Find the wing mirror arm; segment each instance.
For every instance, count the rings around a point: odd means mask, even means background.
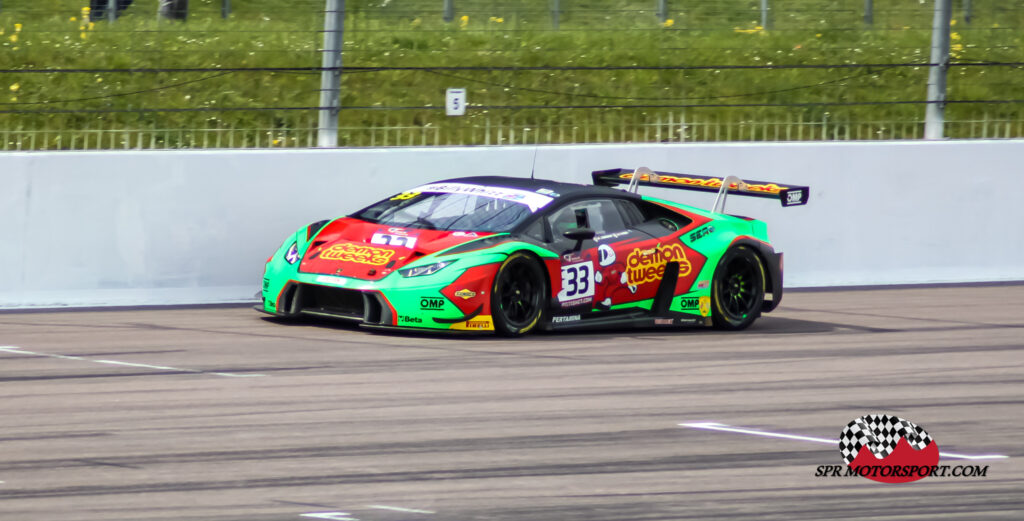
[[[568,230],[563,233],[563,236],[571,240],[577,241],[572,251],[577,252],[581,251],[584,240],[592,240],[596,234],[594,229],[581,227]]]

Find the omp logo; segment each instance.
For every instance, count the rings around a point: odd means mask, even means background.
[[[684,311],[692,311],[696,310],[699,311],[700,315],[706,317],[710,315],[710,297],[706,296],[700,297],[682,297],[679,304],[681,309]]]
[[[365,246],[361,246],[349,243],[342,243],[333,245],[321,253],[319,257],[326,260],[333,260],[351,262],[379,266],[387,264],[395,251]]]
[[[677,262],[679,266],[679,276],[685,276],[690,273],[691,265],[687,259],[683,247],[679,244],[671,244],[666,246],[658,245],[653,248],[643,250],[636,248],[628,256],[626,261],[629,285],[637,286],[646,283],[660,280],[664,273],[665,265],[669,262]]]
[[[787,192],[787,204],[799,204],[803,199],[803,192],[799,190],[794,191]]]
[[[722,178],[699,179],[677,176],[659,174],[658,178],[660,183],[667,184],[674,184],[706,187],[711,188],[720,188],[723,182]],[[767,184],[747,184],[747,191],[762,192],[776,194],[789,188],[772,183]],[[632,179],[633,173],[624,173],[619,175],[621,179]],[[649,176],[643,174],[640,179],[644,181],[650,181]],[[734,183],[730,184],[731,189],[737,188],[736,184]]]
[[[421,297],[420,304],[420,310],[439,310],[443,309],[444,305],[444,299],[440,298],[430,297]]]

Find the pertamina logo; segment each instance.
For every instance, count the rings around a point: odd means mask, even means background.
[[[679,244],[670,244],[668,245],[657,245],[653,248],[647,249],[634,249],[627,257],[626,261],[628,277],[628,284],[634,286],[659,280],[663,277],[665,266],[668,262],[677,262],[679,266],[679,277],[685,276],[690,273],[691,265],[687,259],[683,247]]]
[[[320,254],[320,258],[327,260],[331,260],[351,262],[380,266],[387,264],[395,251],[367,246],[362,246],[350,243],[334,244]]]

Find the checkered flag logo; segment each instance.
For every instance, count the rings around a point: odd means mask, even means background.
[[[905,438],[914,449],[921,450],[927,447],[933,441],[926,431],[913,423],[892,415],[867,415],[850,422],[843,430],[839,439],[839,448],[845,462],[849,465],[854,461],[863,446],[867,446],[877,458],[882,459],[887,457],[895,450],[900,438]]]

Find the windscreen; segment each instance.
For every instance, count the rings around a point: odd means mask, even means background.
[[[384,225],[442,230],[461,230],[485,232],[508,232],[532,214],[534,209],[525,202],[472,193],[453,193],[449,192],[433,193],[419,189],[403,193],[377,203],[354,214],[355,218]]]

